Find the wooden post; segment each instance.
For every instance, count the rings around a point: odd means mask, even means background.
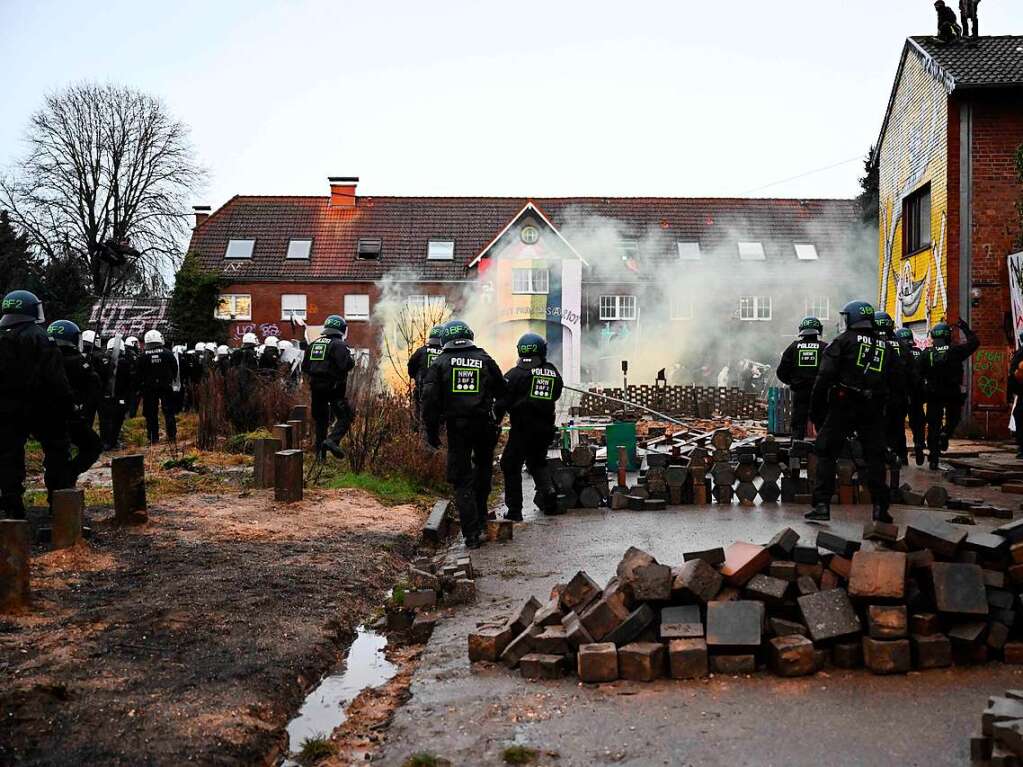
[[[258,488],[267,488],[274,487],[275,465],[275,454],[284,448],[280,440],[273,438],[263,438],[254,441],[254,485]]]
[[[84,491],[80,489],[62,489],[54,492],[52,496],[52,543],[55,548],[67,548],[75,545],[82,539],[82,521],[84,505]]]
[[[302,421],[303,425],[309,422],[309,407],[306,405],[297,405],[292,407],[288,421],[297,420]]]
[[[302,420],[289,420],[286,424],[292,428],[292,434],[293,442],[292,447],[295,449],[301,449],[304,443],[305,433],[305,422]]]
[[[627,487],[627,467],[628,459],[626,446],[620,444],[617,448],[617,483],[619,487]]]
[[[30,530],[27,520],[0,520],[0,613],[14,610],[27,605],[29,598]]]
[[[273,437],[281,441],[282,450],[290,450],[294,448],[293,439],[293,429],[291,425],[287,424],[275,424],[272,429]]]
[[[280,451],[275,454],[275,500],[280,502],[289,503],[303,500],[303,454],[301,450],[290,449]]]
[[[128,524],[147,521],[147,507],[145,481],[144,456],[140,454],[114,457],[111,462],[115,522],[119,524]]]

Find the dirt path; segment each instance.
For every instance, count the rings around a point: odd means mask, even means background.
[[[121,531],[102,522],[109,512],[90,512],[95,534],[90,544],[68,552],[35,552],[32,582],[36,602],[29,612],[0,619],[0,765],[177,765],[191,763],[210,765],[262,764],[283,740],[284,727],[310,685],[341,658],[358,625],[382,601],[411,554],[426,511],[412,506],[385,507],[361,490],[311,491],[300,505],[277,506],[266,491],[188,495],[151,505],[148,525]]]

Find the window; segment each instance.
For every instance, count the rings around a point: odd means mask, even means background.
[[[252,257],[255,239],[231,239],[228,242],[225,258],[232,259],[247,259]]]
[[[380,258],[382,247],[382,241],[379,239],[359,239],[357,247],[357,257],[360,259],[375,260]]]
[[[822,296],[812,299],[807,299],[805,303],[805,312],[807,316],[813,316],[823,321],[830,320],[830,299],[826,296]]]
[[[740,259],[747,261],[760,261],[765,260],[765,254],[762,242],[739,242],[738,247]]]
[[[621,243],[621,255],[623,260],[637,258],[639,247],[639,239],[633,236],[623,236]]]
[[[599,299],[599,320],[635,320],[637,313],[637,303],[635,295],[602,295]]]
[[[281,297],[281,320],[290,320],[294,318],[305,320],[307,317],[307,297],[303,294],[283,294]]]
[[[701,260],[700,242],[689,242],[677,241],[677,247],[678,255],[680,260]]]
[[[346,320],[368,320],[370,312],[369,296],[366,294],[348,294],[344,296],[344,315]]]
[[[670,309],[671,313],[671,320],[681,321],[682,320],[692,320],[694,317],[694,301],[690,298],[672,295]]]
[[[770,297],[758,296],[742,296],[739,300],[739,316],[740,320],[749,321],[766,321],[771,320],[772,310],[772,303]]]
[[[285,259],[308,260],[310,256],[312,241],[311,239],[290,239]]]
[[[434,240],[430,239],[428,243],[427,260],[453,260],[454,256],[454,246],[455,244],[453,240]]]
[[[797,259],[803,261],[814,260],[818,260],[818,253],[814,244],[810,243],[794,243],[794,247]]]
[[[903,219],[903,226],[904,254],[909,254],[931,246],[931,189],[929,184],[915,192],[904,200]]]
[[[215,311],[215,318],[225,320],[251,320],[251,295],[245,294],[220,294],[217,307]]]
[[[409,295],[407,298],[407,304],[408,308],[413,310],[424,309],[430,310],[435,308],[442,309],[446,304],[446,298],[443,296],[427,295]]]
[[[547,269],[539,268],[512,269],[512,294],[547,294],[549,290],[549,274]]]

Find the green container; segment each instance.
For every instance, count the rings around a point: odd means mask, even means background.
[[[632,422],[614,422],[606,427],[607,461],[607,467],[609,471],[616,471],[618,467],[618,447],[622,446],[626,447],[627,463],[627,470],[632,471],[639,470],[639,462],[637,454],[637,447],[636,424]]]

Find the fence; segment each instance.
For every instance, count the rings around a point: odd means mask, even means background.
[[[767,415],[766,403],[758,399],[757,394],[736,388],[718,387],[630,385],[626,388],[590,389],[595,393],[639,404],[669,416],[704,418],[721,417],[745,420],[765,419]],[[609,416],[628,407],[587,394],[583,394],[579,404],[579,414],[585,416]]]

